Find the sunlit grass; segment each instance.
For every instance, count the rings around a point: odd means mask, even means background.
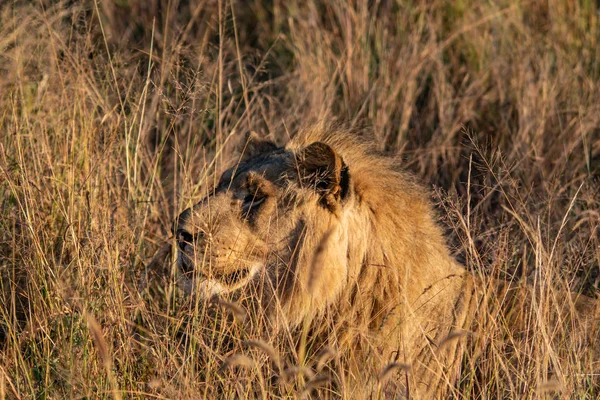
[[[510,335],[499,317],[496,327],[479,333],[450,392],[457,398],[523,398],[558,394],[570,398],[597,398],[600,394],[598,369],[582,353],[583,344],[569,337],[571,321],[551,321],[551,310],[567,302],[564,292],[596,294],[600,277],[600,30],[595,2],[539,1],[405,3],[332,1],[248,2],[205,1],[184,3],[132,1],[12,3],[0,6],[0,398],[182,398],[301,397],[320,387],[320,398],[352,398],[339,354],[330,349],[300,349],[298,331],[276,338],[257,337],[230,304],[208,305],[178,292],[171,256],[163,254],[142,293],[138,283],[156,252],[170,242],[173,216],[199,199],[237,155],[245,133],[256,130],[283,144],[302,124],[333,117],[373,133],[376,143],[431,188],[452,249],[468,268],[483,277],[528,282],[541,300],[513,319],[524,327],[518,338]],[[386,379],[400,379],[402,366],[384,372]],[[260,310],[246,310],[247,318],[261,324]],[[555,342],[571,343],[558,352]]]

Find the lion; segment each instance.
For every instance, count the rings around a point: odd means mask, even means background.
[[[239,301],[253,301],[267,315],[274,329],[299,327],[308,321],[315,326],[326,325],[330,336],[334,329],[336,340],[349,344],[348,369],[353,376],[364,374],[365,360],[376,371],[392,364],[408,370],[405,378],[387,384],[385,394],[438,399],[458,376],[465,345],[464,333],[473,330],[477,312],[483,302],[493,302],[488,293],[478,289],[481,283],[451,256],[426,191],[411,175],[398,169],[392,160],[376,153],[369,142],[346,130],[321,124],[301,131],[283,147],[252,134],[239,162],[224,172],[211,194],[179,215],[173,226],[178,248],[177,260],[183,275],[181,283],[184,290],[206,299],[229,295]],[[506,284],[499,284],[493,294],[506,298],[511,289]],[[374,386],[364,382],[355,383],[367,392]]]

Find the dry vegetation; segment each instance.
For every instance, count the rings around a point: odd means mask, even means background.
[[[258,312],[223,303],[210,309],[233,318],[217,319],[206,305],[182,296],[173,284],[171,264],[140,294],[137,283],[149,261],[169,236],[173,216],[203,195],[218,173],[235,158],[238,145],[248,130],[270,133],[280,143],[305,122],[334,118],[373,130],[381,150],[400,155],[405,168],[436,189],[433,195],[457,258],[481,276],[530,282],[542,300],[531,305],[518,339],[499,329],[474,335],[459,381],[449,383],[456,398],[530,398],[549,395],[591,399],[600,397],[600,380],[582,360],[576,339],[565,352],[556,352],[553,343],[569,333],[569,321],[553,321],[548,310],[565,301],[564,289],[593,296],[598,290],[600,250],[600,32],[598,7],[594,1],[549,0],[482,2],[307,1],[141,0],[64,2],[42,1],[31,2],[8,1],[0,7],[0,398],[185,398],[296,397],[351,398],[333,350],[310,356],[310,337],[293,334],[274,340],[252,336],[239,321],[250,312],[250,320],[259,320]],[[380,378],[401,380],[405,367],[392,364]]]

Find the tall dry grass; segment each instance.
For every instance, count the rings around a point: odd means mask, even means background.
[[[141,294],[136,284],[152,256],[169,239],[172,217],[198,199],[233,158],[246,131],[268,132],[279,143],[307,122],[335,118],[373,131],[381,150],[400,156],[404,167],[435,188],[434,196],[455,254],[478,275],[530,282],[541,300],[528,308],[522,334],[516,339],[502,329],[481,332],[464,358],[460,381],[447,383],[456,398],[531,398],[549,396],[592,399],[600,396],[599,380],[580,356],[580,342],[559,353],[553,344],[570,335],[569,321],[551,321],[550,310],[565,301],[564,290],[595,295],[600,277],[600,32],[598,6],[594,1],[540,1],[456,2],[232,1],[48,1],[29,2],[9,1],[0,5],[0,398],[190,398],[293,397],[352,398],[336,352],[327,348],[307,359],[306,349],[298,349],[299,336],[308,347],[311,337],[291,334],[272,343],[251,335],[240,321],[247,317],[260,322],[260,310],[237,310],[230,304],[210,306],[178,294],[171,262]],[[405,367],[391,364],[384,379],[400,379]]]

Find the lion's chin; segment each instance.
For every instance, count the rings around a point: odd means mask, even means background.
[[[263,263],[257,262],[245,267],[238,269],[235,273],[225,277],[222,280],[218,279],[204,277],[201,273],[197,274],[193,274],[194,266],[187,256],[179,253],[177,262],[182,273],[178,278],[178,286],[188,295],[196,295],[202,298],[209,299],[215,296],[230,293],[238,290],[249,284],[260,272],[264,267]]]

